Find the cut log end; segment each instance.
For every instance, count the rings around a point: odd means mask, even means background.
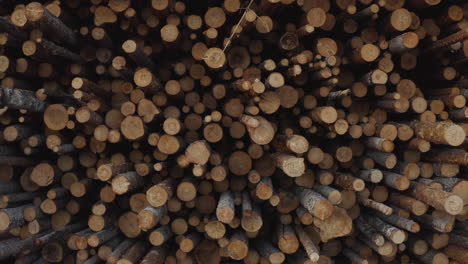
[[[456,215],[462,212],[463,208],[463,201],[459,196],[455,195],[451,195],[451,196],[447,198],[444,204],[444,208],[446,212],[452,215]]]

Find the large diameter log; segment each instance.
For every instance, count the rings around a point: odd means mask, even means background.
[[[313,215],[322,220],[324,220],[331,216],[333,212],[333,206],[326,198],[319,194],[311,190],[301,187],[297,187],[295,190],[296,195],[298,196],[302,205]]]
[[[434,189],[424,184],[421,183],[411,182],[410,194],[417,199],[422,201],[435,208],[446,212],[452,215],[456,215],[463,211],[463,200],[459,196],[440,190]]]
[[[439,122],[435,123],[429,122],[420,122],[416,121],[410,124],[415,131],[415,135],[419,138],[424,139],[436,144],[443,144],[453,146],[457,146],[461,145],[464,141],[466,136],[464,130],[459,126],[453,123],[449,122]]]
[[[322,221],[320,218],[314,218],[314,225],[320,229],[320,236],[322,241],[327,241],[334,238],[348,235],[352,230],[352,219],[348,215],[345,209],[334,206],[332,213],[329,217]]]

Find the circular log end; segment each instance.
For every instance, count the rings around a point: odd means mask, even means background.
[[[193,200],[196,196],[197,191],[196,188],[193,183],[189,182],[181,182],[177,187],[177,197],[181,200],[187,202]]]
[[[88,225],[90,229],[96,232],[103,230],[105,226],[105,221],[104,217],[96,215],[91,215],[88,220]]]
[[[51,184],[54,178],[55,174],[54,168],[50,165],[47,163],[41,163],[34,167],[34,168],[31,173],[30,177],[33,182],[40,186],[47,186]]]
[[[149,69],[145,68],[139,68],[134,74],[134,83],[140,87],[145,87],[151,84],[153,80],[153,75]]]
[[[55,104],[48,106],[44,113],[44,122],[49,129],[54,130],[61,130],[65,128],[67,123],[69,120],[69,118],[67,110],[63,105],[59,104]]]
[[[419,38],[417,34],[413,32],[409,32],[405,34],[404,33],[403,40],[403,44],[406,48],[411,49],[417,47],[417,46],[419,42]]]
[[[86,193],[86,188],[84,184],[80,182],[74,182],[70,187],[70,193],[75,197],[83,197]]]
[[[278,246],[280,250],[286,254],[292,254],[296,252],[298,250],[299,246],[299,242],[296,236],[294,235],[290,235],[286,234],[284,235],[278,239]]]
[[[225,235],[226,231],[224,224],[218,221],[211,221],[205,225],[205,231],[210,238],[215,239],[219,239],[223,237]]]
[[[8,229],[10,224],[10,218],[6,212],[0,211],[0,230],[3,231]]]
[[[150,233],[149,238],[150,243],[155,246],[159,246],[163,244],[165,240],[165,239],[164,235],[160,232],[156,231],[154,231]]]
[[[452,215],[456,215],[463,211],[463,201],[459,196],[455,195],[451,195],[451,196],[447,198],[444,204],[444,208],[446,212]]]
[[[235,213],[232,209],[233,208],[226,207],[222,207],[224,208],[217,208],[216,213],[217,219],[221,222],[227,224],[232,223],[230,222],[234,219]]]
[[[230,242],[227,249],[229,255],[232,259],[237,260],[241,260],[247,257],[248,252],[249,250],[248,245],[244,242],[239,240],[235,240],[231,242]]]
[[[320,111],[319,116],[320,120],[328,124],[334,123],[337,120],[338,116],[336,109],[334,107],[328,106],[329,107],[325,107]]]
[[[115,193],[119,195],[123,194],[127,192],[130,185],[130,182],[123,176],[116,176],[112,181],[112,189]]]
[[[163,206],[167,202],[168,198],[168,195],[165,189],[159,186],[155,185],[148,189],[146,193],[146,197],[148,201],[149,204],[155,207]]]
[[[226,58],[225,54],[223,50],[218,48],[209,48],[205,53],[204,60],[207,65],[211,68],[214,69],[218,69],[224,66],[226,62]]]
[[[254,213],[247,214],[249,212],[245,213],[244,214],[241,221],[241,225],[244,230],[248,232],[254,233],[258,231],[262,227],[263,223],[262,217]]]
[[[31,22],[37,21],[43,17],[45,10],[41,3],[37,2],[30,2],[26,7],[26,16],[29,21],[33,21]]]
[[[444,132],[444,136],[443,134],[444,139],[447,143],[448,144],[452,146],[460,146],[464,141],[466,136],[464,131],[463,128],[457,125],[455,125],[448,127]]]
[[[324,25],[326,21],[327,16],[325,11],[321,8],[318,7],[310,9],[307,13],[307,19],[308,25],[312,26],[313,27],[320,27]]]
[[[372,170],[370,177],[371,182],[375,183],[379,183],[383,178],[383,173],[379,170]]]
[[[390,154],[392,155],[389,155],[385,161],[385,167],[389,169],[391,169],[395,167],[397,162],[397,159],[395,155],[394,154]]]
[[[120,216],[118,220],[118,224],[119,228],[126,237],[132,238],[136,237],[141,233],[141,229],[140,228],[136,223],[138,223],[138,218],[136,214],[132,212],[127,212]]]
[[[157,218],[159,217],[152,212],[147,210],[143,210],[139,212],[138,217],[138,224],[141,229],[146,230],[153,228],[157,223]]]
[[[390,22],[393,28],[398,31],[403,31],[409,28],[411,24],[412,20],[412,17],[410,13],[407,9],[401,8],[392,12],[390,20]]]
[[[366,44],[361,48],[360,53],[362,54],[360,54],[364,61],[368,62],[372,62],[376,60],[379,56],[380,54],[380,50],[376,45],[370,44]]]
[[[127,139],[131,140],[135,140],[143,136],[145,130],[143,122],[140,117],[134,116],[128,116],[122,121],[120,129],[121,128],[122,133]]]

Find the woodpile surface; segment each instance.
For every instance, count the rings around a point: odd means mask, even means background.
[[[466,102],[468,95],[468,3],[463,0],[75,0],[25,1],[0,1],[0,263],[99,263],[214,264],[218,263],[273,264],[389,263],[468,264],[468,108]]]

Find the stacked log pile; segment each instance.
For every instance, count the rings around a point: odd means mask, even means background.
[[[468,49],[468,4],[462,0],[160,0],[142,1],[120,0],[55,0],[47,1],[0,1],[0,263],[169,263],[323,264],[340,263],[383,263],[468,264],[468,140],[467,75]]]

